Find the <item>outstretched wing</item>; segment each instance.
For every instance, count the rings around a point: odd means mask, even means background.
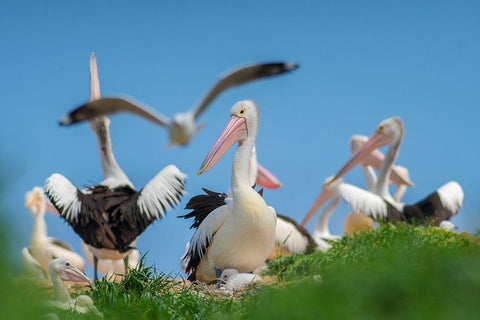
[[[186,175],[173,165],[169,165],[160,172],[150,181],[134,196],[129,199],[125,205],[125,209],[119,212],[122,216],[114,217],[117,222],[114,228],[120,239],[119,242],[128,244],[135,240],[148,226],[156,220],[163,218],[167,210],[169,210],[180,202],[180,197],[186,193],[184,188]]]
[[[103,214],[103,208],[97,204],[95,197],[99,194],[104,194],[107,188],[103,186],[87,189],[91,194],[85,194],[74,186],[70,181],[60,174],[54,173],[46,180],[45,191],[51,202],[58,211],[60,215],[74,230],[83,240],[86,243],[96,248],[105,248],[114,249],[118,247],[116,236],[108,222],[109,218]]]
[[[187,205],[187,209],[194,210],[185,216],[179,216],[186,219],[191,217],[195,218],[192,226],[196,231],[191,240],[187,251],[183,259],[187,263],[185,272],[190,274],[189,280],[195,280],[195,273],[198,266],[209,246],[215,233],[224,223],[231,209],[231,201],[228,201],[225,194],[213,192],[205,189],[206,195],[200,195],[192,198]]]
[[[149,182],[148,182],[140,192],[136,202],[140,215],[144,216],[152,220],[163,218],[165,214],[165,212],[180,202],[180,197],[186,193],[184,188],[187,175],[183,173],[174,165],[169,165],[160,172]]]
[[[78,107],[67,114],[60,120],[60,125],[66,125],[66,126],[91,119],[100,116],[105,116],[121,112],[126,112],[135,114],[163,127],[167,127],[171,121],[167,117],[140,103],[130,98],[118,97],[111,97],[109,98],[102,98],[91,101]]]
[[[405,217],[401,211],[393,205],[375,194],[352,185],[343,183],[338,186],[337,195],[339,196],[356,211],[370,217],[375,220],[383,220],[395,223],[401,221],[406,221]]]
[[[412,205],[406,205],[403,210],[407,219],[411,222],[416,221],[420,222],[427,221],[437,226],[439,226],[442,221],[448,220],[459,211],[463,204],[464,198],[464,194],[462,189],[458,183],[453,181],[447,183],[422,200]]]
[[[213,100],[225,90],[237,86],[256,80],[277,75],[297,69],[298,65],[286,62],[276,62],[274,63],[253,64],[241,67],[232,71],[221,77],[217,83],[210,90],[198,104],[191,110],[193,113],[194,119],[197,119],[200,115]]]

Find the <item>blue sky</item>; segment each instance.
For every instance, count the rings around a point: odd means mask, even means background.
[[[250,84],[222,94],[200,119],[208,124],[187,148],[167,149],[167,134],[161,129],[141,119],[125,115],[112,117],[111,132],[116,159],[138,189],[166,165],[173,163],[189,175],[187,190],[189,194],[164,220],[153,224],[140,238],[138,246],[159,269],[166,272],[179,272],[179,258],[192,234],[189,222],[175,217],[186,212],[183,208],[190,197],[200,193],[201,187],[228,192],[233,151],[229,152],[213,169],[201,176],[196,176],[196,171],[228,120],[230,107],[239,100],[254,99],[259,105],[262,118],[256,147],[260,162],[285,184],[281,189],[265,192],[265,200],[283,214],[300,221],[320,190],[324,178],[334,173],[350,155],[349,139],[352,134],[370,135],[382,119],[397,115],[404,120],[405,135],[397,163],[406,166],[416,187],[407,191],[405,203],[416,202],[449,180],[457,180],[465,190],[465,206],[452,220],[461,230],[474,231],[480,228],[478,123],[480,95],[480,4],[476,1],[447,2],[385,1],[288,2],[258,1],[173,3],[118,1],[85,1],[1,1],[0,6],[0,29],[2,78],[0,76],[2,119],[0,130],[0,162],[2,166],[5,212],[15,234],[10,244],[16,253],[29,242],[33,219],[23,205],[25,192],[38,185],[54,172],[62,173],[79,187],[101,182],[102,176],[95,138],[87,124],[68,128],[58,127],[57,122],[63,114],[89,98],[89,53],[96,51],[102,95],[129,94],[149,104],[167,115],[190,108],[224,71],[240,64],[276,60],[290,60],[300,64],[301,68],[293,74]],[[76,250],[80,250],[80,238],[58,217],[46,216],[50,235],[69,242]],[[341,233],[344,216],[350,209],[343,204],[330,220],[331,232]],[[349,183],[365,186],[360,170],[355,169],[345,177]]]

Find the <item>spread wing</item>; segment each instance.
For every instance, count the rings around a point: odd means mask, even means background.
[[[95,188],[88,189],[88,193],[85,193],[74,186],[70,181],[60,174],[54,173],[46,180],[45,191],[51,202],[58,211],[62,217],[86,243],[96,248],[105,248],[114,249],[118,246],[115,234],[108,222],[110,218],[108,215],[104,215],[103,208],[97,203],[96,198],[99,194],[103,194],[107,188],[102,186]]]
[[[277,75],[297,69],[299,66],[293,63],[277,62],[273,63],[253,64],[238,68],[228,73],[220,78],[213,88],[211,88],[200,102],[191,110],[193,113],[194,119],[197,119],[201,114],[214,99],[224,91],[230,88],[237,86],[256,80]]]
[[[160,126],[165,127],[169,125],[170,121],[168,118],[143,104],[130,98],[118,97],[111,97],[109,98],[102,98],[88,102],[78,107],[65,115],[60,121],[60,125],[69,125],[92,119],[99,116],[106,116],[112,114],[123,112],[132,113],[144,118]]]
[[[182,173],[175,165],[169,165],[160,172],[149,182],[148,182],[140,192],[136,204],[141,215],[145,216],[149,219],[159,219],[164,217],[165,212],[180,202],[180,197],[186,193],[184,188],[185,184],[186,174]]]

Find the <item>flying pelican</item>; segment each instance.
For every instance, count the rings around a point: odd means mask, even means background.
[[[378,179],[373,194],[350,185],[351,196],[341,197],[355,209],[374,218],[389,221],[393,223],[403,221],[410,223],[417,222],[429,222],[437,226],[444,220],[448,220],[457,213],[463,204],[464,197],[463,190],[457,182],[450,181],[422,200],[412,205],[407,205],[395,201],[388,191],[388,180],[403,137],[404,128],[402,120],[396,116],[382,121],[377,130],[362,147],[358,149],[333,178],[326,184],[330,184],[344,175],[354,166],[361,161],[376,148],[389,145],[387,153],[380,169]]]
[[[74,310],[80,313],[93,313],[97,316],[103,318],[103,316],[94,305],[92,299],[88,296],[84,295],[80,295],[72,299],[63,281],[84,282],[90,282],[90,279],[82,272],[72,264],[64,256],[51,261],[49,265],[49,270],[54,290],[54,301],[47,302],[48,306],[64,310]]]
[[[175,165],[169,165],[161,171],[139,191],[135,191],[133,185],[117,163],[113,154],[109,133],[109,120],[105,118],[99,118],[89,123],[96,134],[98,142],[104,180],[98,185],[81,190],[77,189],[70,181],[56,172],[47,179],[45,190],[50,200],[60,214],[89,247],[90,251],[93,255],[95,277],[97,281],[97,264],[99,258],[113,260],[125,259],[125,265],[129,264],[125,257],[134,249],[131,244],[152,222],[163,217],[167,210],[180,202],[180,196],[184,194],[184,180],[186,176]],[[91,99],[100,96],[96,63],[94,55],[91,55]]]
[[[249,181],[249,161],[258,131],[259,121],[259,114],[257,106],[253,101],[245,100],[236,103],[231,110],[231,118],[224,130],[206,157],[198,173],[200,175],[211,168],[235,142],[239,142],[233,163],[231,183],[231,196],[225,204],[224,198],[214,193],[192,197],[186,207],[194,210],[187,215],[194,218],[193,226],[196,230],[190,242],[189,250],[184,258],[189,261],[186,270],[189,275],[189,280],[198,280],[206,282],[213,281],[220,277],[222,270],[232,268],[236,269],[240,272],[251,272],[265,261],[273,248],[275,236],[276,215],[274,208],[267,205],[261,195],[254,190]]]
[[[98,99],[89,102],[75,109],[63,117],[60,121],[60,125],[69,125],[90,119],[102,115],[106,115],[121,112],[127,112],[135,114],[144,118],[166,129],[170,133],[170,146],[179,145],[187,145],[196,133],[202,129],[203,124],[197,124],[197,120],[214,99],[224,91],[230,88],[263,78],[273,76],[292,71],[298,68],[297,64],[285,62],[276,62],[274,63],[252,64],[241,67],[234,70],[221,77],[217,82],[197,105],[188,111],[183,113],[178,113],[171,119],[157,112],[153,109],[130,98],[118,97],[113,97]]]
[[[46,210],[46,200],[44,196],[44,190],[40,187],[34,187],[31,191],[26,194],[25,203],[25,207],[29,209],[34,219],[34,222],[31,239],[31,248],[24,248],[22,252],[23,261],[31,266],[34,266],[29,261],[35,260],[41,267],[45,273],[48,273],[50,260],[60,257],[67,257],[76,266],[81,270],[85,270],[85,261],[81,256],[71,251],[71,248],[65,243],[47,236],[47,226],[44,218]],[[29,266],[24,267],[33,270]]]

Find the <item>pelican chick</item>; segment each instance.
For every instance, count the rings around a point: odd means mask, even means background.
[[[60,257],[51,261],[49,267],[50,276],[53,284],[54,294],[54,299],[56,300],[46,302],[48,306],[64,310],[73,310],[80,313],[92,313],[97,316],[103,318],[103,316],[94,305],[93,301],[89,296],[81,295],[72,299],[63,281],[82,282],[90,282],[90,279],[81,271],[73,265],[64,257]]]

